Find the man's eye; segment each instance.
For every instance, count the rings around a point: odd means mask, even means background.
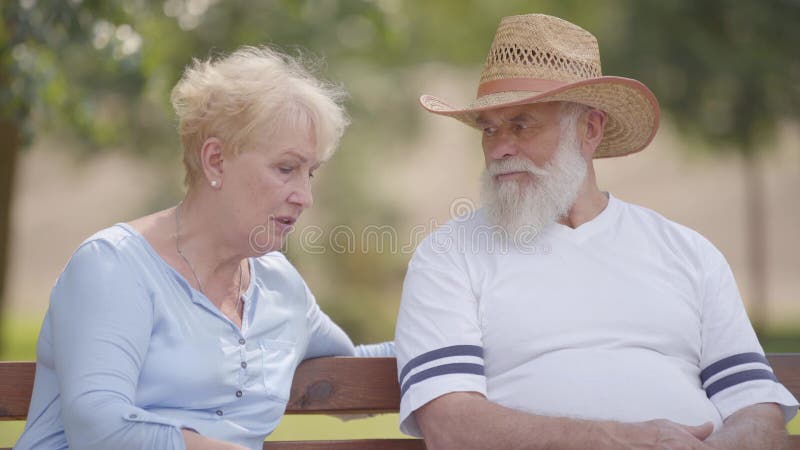
[[[492,127],[487,127],[483,129],[483,134],[487,136],[491,136],[495,134],[496,130],[496,128]]]

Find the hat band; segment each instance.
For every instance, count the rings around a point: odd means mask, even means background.
[[[479,85],[477,97],[479,97],[500,92],[515,91],[529,91],[542,92],[558,88],[570,83],[567,82],[554,80],[533,78],[509,78],[484,82]]]

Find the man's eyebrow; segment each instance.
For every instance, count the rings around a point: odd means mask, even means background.
[[[478,116],[475,120],[476,125],[482,127],[490,125],[490,122],[482,116]]]
[[[536,121],[535,120],[535,118],[530,114],[526,112],[523,112],[509,119],[509,122],[515,123]]]

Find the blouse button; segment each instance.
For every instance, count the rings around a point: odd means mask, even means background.
[[[243,361],[241,362],[241,366],[244,370],[247,366],[247,363]]]
[[[237,390],[235,394],[237,398],[241,398],[243,394],[241,390]]]
[[[223,411],[221,410],[217,410],[216,413],[217,416],[223,416]]]
[[[138,415],[134,413],[131,414],[130,413],[128,417],[131,419],[137,419],[138,417]]]
[[[245,345],[246,341],[244,338],[240,338],[238,342],[239,342],[240,345]]]

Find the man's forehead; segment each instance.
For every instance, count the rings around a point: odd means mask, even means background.
[[[512,120],[518,118],[523,118],[527,116],[534,118],[538,118],[556,113],[561,102],[544,102],[542,103],[537,103],[503,107],[483,111],[478,114],[476,118],[477,123],[487,122],[495,120]]]

